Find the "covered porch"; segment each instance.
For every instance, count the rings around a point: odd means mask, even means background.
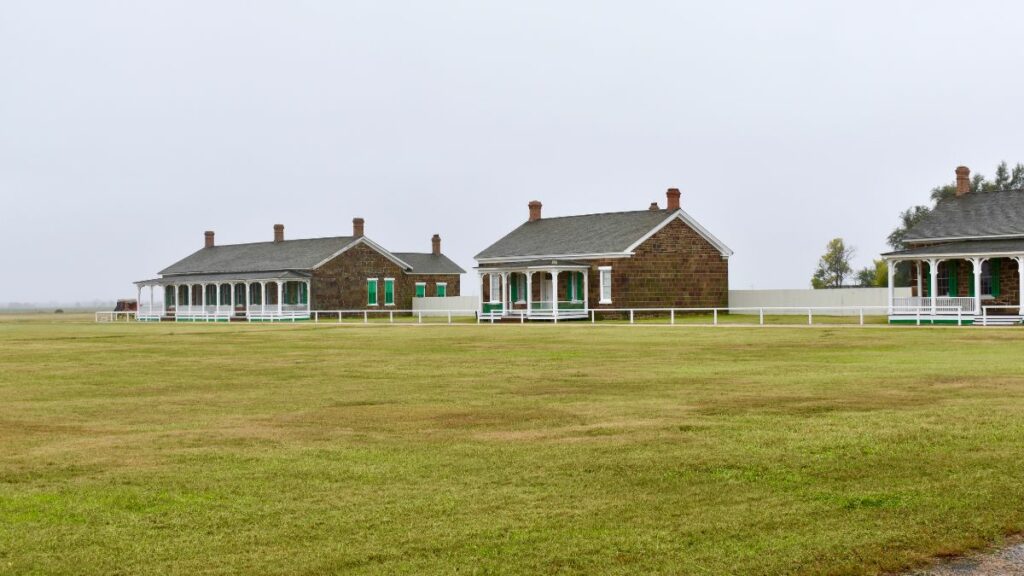
[[[480,313],[482,318],[507,318],[554,321],[587,318],[589,313],[589,265],[580,262],[560,261],[530,261],[477,268],[481,288]]]
[[[311,317],[310,276],[288,271],[263,274],[258,273],[225,275],[186,275],[136,282],[139,306],[137,317],[139,321],[229,321],[234,319],[254,321],[299,320],[307,319]],[[158,293],[163,296],[158,303],[156,297]]]
[[[889,323],[970,324],[1000,325],[1020,324],[1024,308],[1020,287],[1024,282],[1024,252],[999,252],[979,242],[956,245],[936,245],[883,255],[888,264],[889,296]],[[912,297],[894,297],[894,289],[898,265],[908,270]]]

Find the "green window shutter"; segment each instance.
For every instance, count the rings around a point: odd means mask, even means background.
[[[308,289],[306,283],[302,283],[299,285],[300,291],[300,304],[308,304]]]
[[[510,278],[510,291],[512,303],[518,301],[518,282],[519,276],[517,275]],[[440,285],[439,288],[440,291]]]
[[[437,284],[437,296],[440,297],[446,297],[446,285],[442,284]],[[513,294],[515,293],[513,289]]]
[[[425,283],[417,283],[415,289],[415,293],[417,298],[421,298],[425,297]]]
[[[968,296],[973,297],[975,296],[975,277],[973,273],[973,265],[969,270],[970,272],[968,276]]]
[[[384,285],[384,301],[385,305],[390,305],[394,304],[394,281],[386,279]]]
[[[947,262],[948,270],[948,296],[958,296],[958,291],[957,281],[958,279],[958,262],[954,261]]]
[[[1000,259],[992,259],[990,263],[991,281],[991,288],[992,296],[1000,296]]]
[[[576,275],[577,289],[576,291],[577,299],[582,301],[584,298],[584,277],[583,272],[577,272]]]
[[[377,282],[374,278],[367,281],[368,299],[368,305],[377,305]]]

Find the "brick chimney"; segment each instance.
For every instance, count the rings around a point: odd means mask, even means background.
[[[212,231],[204,231],[205,240],[204,247],[209,248],[214,247],[215,243],[214,236],[215,238],[215,233]]]
[[[970,171],[968,167],[964,166],[960,166],[955,169],[956,179],[956,197],[962,197],[970,192]]]
[[[650,212],[651,211],[655,211],[659,210],[659,206],[658,206],[657,202],[652,202],[649,207]]]
[[[353,219],[353,236],[358,237],[364,236],[364,218],[357,217]]]
[[[436,256],[441,256],[441,239],[438,233],[432,236],[432,254]]]
[[[534,200],[534,201],[529,202],[529,221],[536,221],[541,219],[541,215],[542,203],[539,201]]]
[[[284,224],[274,224],[274,241],[275,243],[284,241]]]
[[[679,189],[675,188],[669,188],[666,193],[667,201],[666,209],[670,211],[680,210],[680,193]]]

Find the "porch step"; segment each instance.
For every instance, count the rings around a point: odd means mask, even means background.
[[[993,315],[982,318],[980,317],[976,318],[975,324],[987,326],[1009,326],[1022,324],[1022,317],[1018,315]]]

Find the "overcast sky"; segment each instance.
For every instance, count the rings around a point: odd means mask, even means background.
[[[365,217],[367,235],[393,251],[429,251],[431,234],[440,233],[445,252],[468,270],[475,254],[526,219],[528,200],[542,200],[545,216],[644,209],[670,186],[682,189],[682,207],[733,249],[731,288],[805,287],[828,239],[840,236],[856,247],[858,268],[878,257],[901,209],[926,201],[930,187],[952,180],[956,164],[989,174],[999,160],[1024,161],[1020,24],[1024,5],[1012,2],[600,2],[596,1],[436,2],[253,1],[65,2],[2,0],[0,15],[0,302],[134,297],[133,280],[144,279],[202,246],[204,229],[216,230],[218,244],[270,240],[274,223],[284,223],[287,238],[349,235],[353,216]],[[477,290],[469,275],[464,294]]]

